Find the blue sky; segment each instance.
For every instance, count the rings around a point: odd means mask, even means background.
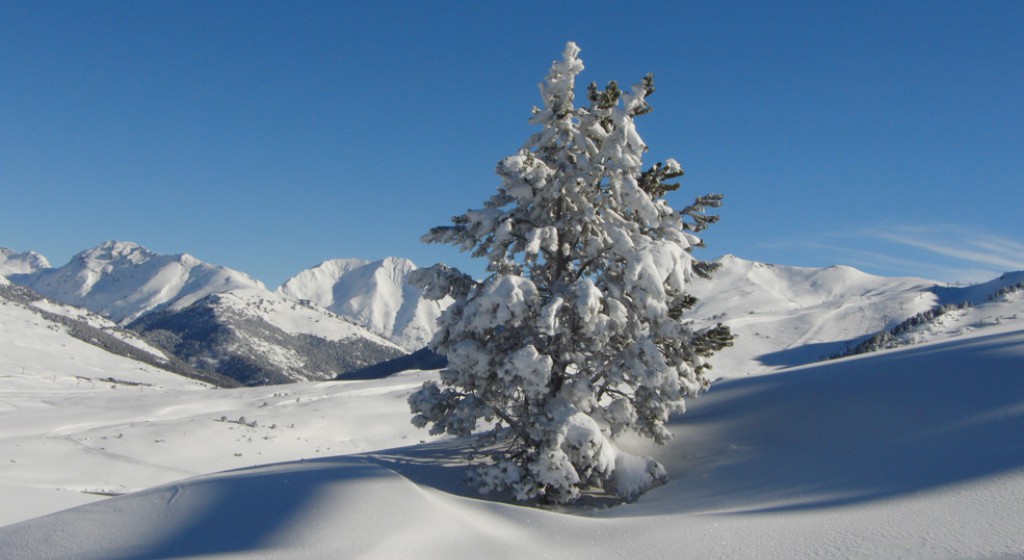
[[[674,156],[688,170],[682,188],[669,199],[678,209],[705,191],[726,194],[721,222],[707,232],[703,259],[730,253],[749,259],[798,266],[845,264],[882,275],[915,275],[946,281],[980,280],[1024,266],[1024,3],[1014,2],[597,2],[0,2],[0,246],[42,252],[58,267],[79,251],[110,239],[135,241],[163,254],[188,252],[205,261],[242,270],[274,287],[291,275],[329,258],[403,256],[425,266],[442,260],[478,273],[483,266],[450,247],[422,245],[418,236],[489,197],[497,184],[494,163],[517,150],[533,131],[526,121],[538,100],[537,85],[568,39],[581,45],[585,81],[632,83],[649,71],[655,74],[654,112],[637,122],[651,150],[648,163]]]

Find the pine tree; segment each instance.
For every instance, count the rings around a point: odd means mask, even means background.
[[[450,365],[441,374],[440,385],[430,381],[409,398],[414,424],[434,432],[465,436],[484,430],[486,439],[469,481],[482,491],[509,490],[519,499],[565,503],[576,499],[585,488],[596,488],[629,500],[666,478],[664,469],[654,460],[621,452],[611,439],[629,429],[662,444],[672,437],[664,425],[671,415],[684,411],[683,398],[696,395],[708,387],[706,358],[733,341],[726,326],[695,332],[682,317],[696,300],[684,291],[689,280],[709,267],[696,267],[690,250],[703,244],[695,234],[717,220],[703,211],[721,204],[721,195],[705,195],[679,213],[671,208],[663,197],[680,186],[670,181],[684,175],[680,164],[671,159],[642,170],[642,157],[647,148],[636,131],[633,119],[652,110],[646,99],[655,91],[651,74],[625,92],[613,81],[602,89],[590,84],[587,107],[574,107],[574,83],[583,66],[576,44],[570,42],[541,85],[543,107],[534,109],[530,122],[541,127],[519,152],[498,162],[499,188],[483,207],[452,218],[453,225],[434,228],[422,239],[426,242],[451,244],[487,260],[488,277],[480,282],[446,267],[424,269],[416,275],[430,297],[453,296],[456,300],[442,318],[431,348],[447,357]]]

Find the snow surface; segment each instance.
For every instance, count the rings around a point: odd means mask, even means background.
[[[107,385],[97,380],[111,377],[123,383],[138,383],[155,390],[208,387],[196,381],[123,357],[112,354],[69,335],[64,327],[45,319],[25,306],[0,298],[0,391],[30,392],[39,386],[55,390],[58,395],[69,389],[76,391],[84,385]],[[0,411],[12,410],[8,401],[0,401]],[[136,341],[141,347],[146,345],[141,341]],[[159,351],[146,347],[152,352]]]
[[[1008,319],[910,347],[720,382],[669,425],[676,438],[663,448],[631,437],[619,442],[624,450],[652,455],[667,467],[672,480],[630,504],[606,507],[599,498],[557,512],[479,498],[461,486],[463,442],[442,439],[416,445],[425,435],[410,426],[404,398],[434,372],[416,372],[384,380],[219,390],[160,387],[83,386],[66,377],[12,376],[0,377],[0,520],[0,558],[396,558],[622,558],[1020,558],[1024,550],[1024,324]],[[61,508],[96,498],[96,502],[32,519],[48,507]],[[106,500],[81,492],[132,493]]]

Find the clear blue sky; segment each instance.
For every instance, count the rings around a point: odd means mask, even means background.
[[[675,156],[687,170],[682,189],[670,199],[678,209],[705,191],[726,194],[721,223],[707,232],[704,259],[730,253],[749,259],[799,266],[851,265],[873,273],[965,282],[1024,267],[1024,10],[1022,2],[532,2],[55,2],[2,0],[0,4],[0,246],[41,252],[59,267],[75,253],[109,239],[135,241],[163,254],[188,252],[205,261],[243,270],[274,288],[289,276],[329,258],[405,256],[424,266],[441,260],[477,272],[483,267],[450,247],[421,245],[418,236],[489,197],[498,183],[493,171],[496,161],[516,151],[533,131],[527,122],[539,82],[568,39],[581,45],[585,81],[632,83],[649,71],[655,74],[654,112],[637,123],[651,150],[649,162]]]

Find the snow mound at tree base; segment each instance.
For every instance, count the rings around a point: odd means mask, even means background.
[[[608,558],[635,557],[766,558],[1009,558],[1024,555],[1020,516],[1024,487],[1024,330],[1007,330],[995,334],[957,339],[720,383],[671,424],[676,439],[660,449],[638,439],[619,442],[626,451],[652,455],[667,468],[672,480],[629,504],[604,509],[570,508],[568,514],[480,499],[461,486],[462,456],[455,442],[441,442],[387,451],[255,467],[195,478],[0,528],[0,558],[396,558]]]

